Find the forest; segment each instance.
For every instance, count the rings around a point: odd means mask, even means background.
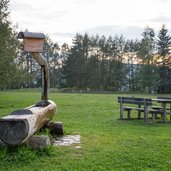
[[[114,33],[116,36],[94,35],[76,33],[71,45],[66,42],[59,46],[58,42],[53,42],[47,34],[44,46],[44,50],[43,55],[46,59],[48,61],[50,73],[50,87],[59,89],[82,90],[88,91],[95,90],[115,91],[128,92],[137,92],[160,93],[171,93],[171,44],[171,37],[168,33],[167,25],[162,24],[158,33],[155,33],[154,29],[150,27],[145,27],[141,35],[141,39],[130,40],[121,35]],[[9,5],[10,0],[1,0],[0,3],[0,90],[27,88],[37,88],[41,87],[41,73],[40,68],[33,59],[30,53],[24,51],[22,43],[17,38],[17,29],[9,19],[10,18]]]

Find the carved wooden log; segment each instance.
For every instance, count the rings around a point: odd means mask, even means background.
[[[42,101],[32,106],[28,107],[24,109],[20,109],[13,112],[10,115],[0,118],[0,139],[5,143],[9,145],[16,146],[21,144],[25,142],[37,131],[45,125],[51,120],[54,115],[56,111],[56,104],[52,101],[48,100],[45,105],[45,103],[46,102]]]

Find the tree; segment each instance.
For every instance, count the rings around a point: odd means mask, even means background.
[[[125,79],[128,85],[128,90],[133,91],[137,90],[138,87],[139,89],[138,83],[139,81],[138,80],[137,73],[139,69],[139,65],[134,63],[137,55],[139,41],[137,40],[133,41],[135,40],[127,40],[125,44],[124,51],[124,52],[127,57],[127,68],[126,66],[127,75],[126,79]]]
[[[60,48],[58,44],[59,43],[54,43],[47,35],[45,40],[44,47],[43,55],[46,59],[48,63],[49,67],[50,77],[50,87],[55,88],[59,87],[59,78],[60,74],[59,71],[61,67],[60,57],[59,52]]]
[[[168,67],[166,66],[168,65],[170,61],[169,54],[169,48],[171,45],[171,38],[168,34],[168,30],[166,28],[164,24],[159,32],[158,37],[158,43],[157,41],[158,49],[158,54],[160,58],[161,61],[159,65],[160,66],[159,73],[160,77],[159,82],[159,86],[158,91],[159,93],[163,93],[170,92],[171,88],[171,81],[168,80],[171,80],[170,76],[171,74],[171,69]]]
[[[115,57],[117,64],[116,62],[115,72],[116,70],[115,75],[116,79],[115,80],[117,83],[117,89],[115,89],[121,91],[125,88],[126,82],[127,73],[126,70],[126,66],[123,60],[124,56],[124,54],[125,40],[123,36],[123,35],[119,36],[120,37],[116,36],[115,38],[116,40],[115,43],[116,41],[117,52],[116,59]]]
[[[98,58],[98,55],[96,54],[92,54],[88,60],[87,68],[88,82],[88,86],[86,86],[92,89],[100,89],[100,77],[99,70],[100,62]]]
[[[143,64],[149,64],[154,60],[152,60],[155,49],[155,36],[154,29],[150,28],[151,27],[146,27],[143,33],[142,32],[142,37],[141,41],[139,45],[138,57],[143,61]]]
[[[81,34],[76,34],[76,36],[74,39],[73,44],[74,44],[72,48],[70,50],[68,57],[64,63],[64,67],[63,74],[65,78],[65,81],[66,85],[70,87],[85,88],[87,87],[87,81],[86,64],[88,56],[89,40],[88,36],[86,33],[83,37]]]
[[[0,3],[0,89],[9,88],[13,85],[14,79],[16,79],[16,75],[18,74],[16,65],[15,60],[17,53],[18,42],[16,38],[16,34],[14,30],[14,27],[13,29],[9,20],[8,22],[9,14],[8,8],[9,2],[9,0],[1,0]]]
[[[168,61],[166,58],[166,57],[169,53],[169,49],[171,45],[171,38],[168,34],[168,28],[167,30],[164,24],[158,34],[158,43],[157,41],[158,49],[158,53],[160,56],[162,60],[162,65],[166,65]]]
[[[122,60],[124,52],[123,50],[125,45],[125,41],[122,35],[120,37],[116,36],[113,39],[110,35],[106,42],[106,53],[105,51],[107,67],[106,69],[107,71],[107,84],[106,86],[108,90],[120,90],[124,87],[126,75],[125,70],[125,66],[122,62]]]
[[[142,38],[139,44],[138,57],[142,60],[142,64],[140,67],[138,75],[139,79],[139,81],[141,84],[141,85],[140,89],[143,90],[147,91],[150,93],[156,90],[158,77],[157,74],[157,70],[153,63],[153,59],[155,50],[155,44],[156,44],[155,40],[155,36],[154,29],[150,28],[151,27],[146,27],[143,33],[142,34]]]
[[[65,62],[68,58],[69,54],[69,49],[70,51],[69,45],[67,43],[63,43],[65,44],[62,44],[60,53],[59,58],[60,67],[58,69],[58,74],[57,72],[58,76],[58,84],[59,88],[65,87],[66,86],[66,82],[64,81],[66,81],[64,73],[64,68]]]
[[[99,68],[100,76],[100,86],[99,84],[100,89],[107,89],[107,85],[108,77],[107,79],[108,73],[108,64],[107,60],[108,52],[108,48],[106,42],[107,41],[105,36],[103,36],[105,35],[101,36],[99,40],[98,45],[100,49],[101,55],[100,53],[99,59],[100,57],[100,70]]]

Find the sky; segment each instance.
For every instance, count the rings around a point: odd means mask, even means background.
[[[13,24],[14,25],[18,25],[17,31],[25,31],[26,29],[31,32],[41,32],[49,36],[52,41],[61,44],[66,43],[71,44],[73,38],[74,38],[77,32],[82,34],[87,33],[91,36],[96,34],[108,36],[110,35],[113,36],[122,34],[125,38],[130,39],[137,39],[141,38],[141,34],[147,26],[153,28],[154,28],[156,35],[161,28],[164,23],[169,31],[169,35],[171,32],[171,0],[10,0],[10,18]]]

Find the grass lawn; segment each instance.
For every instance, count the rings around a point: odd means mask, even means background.
[[[119,105],[117,102],[117,98],[118,94],[72,94],[50,93],[50,99],[56,103],[58,107],[58,111],[53,120],[62,121],[64,125],[65,134],[72,135],[79,134],[81,137],[80,149],[75,148],[76,144],[68,147],[48,147],[41,151],[33,151],[27,147],[11,148],[0,147],[0,170],[5,171],[63,171],[101,171],[124,170],[156,170],[171,170],[171,123],[156,123],[152,124],[137,120],[129,121],[122,121],[118,120],[119,116]],[[21,91],[13,92],[0,92],[0,116],[4,116],[16,109],[24,108],[37,102],[40,98],[40,92],[35,92]],[[157,95],[153,96],[149,95],[135,95],[137,96],[156,97]]]

